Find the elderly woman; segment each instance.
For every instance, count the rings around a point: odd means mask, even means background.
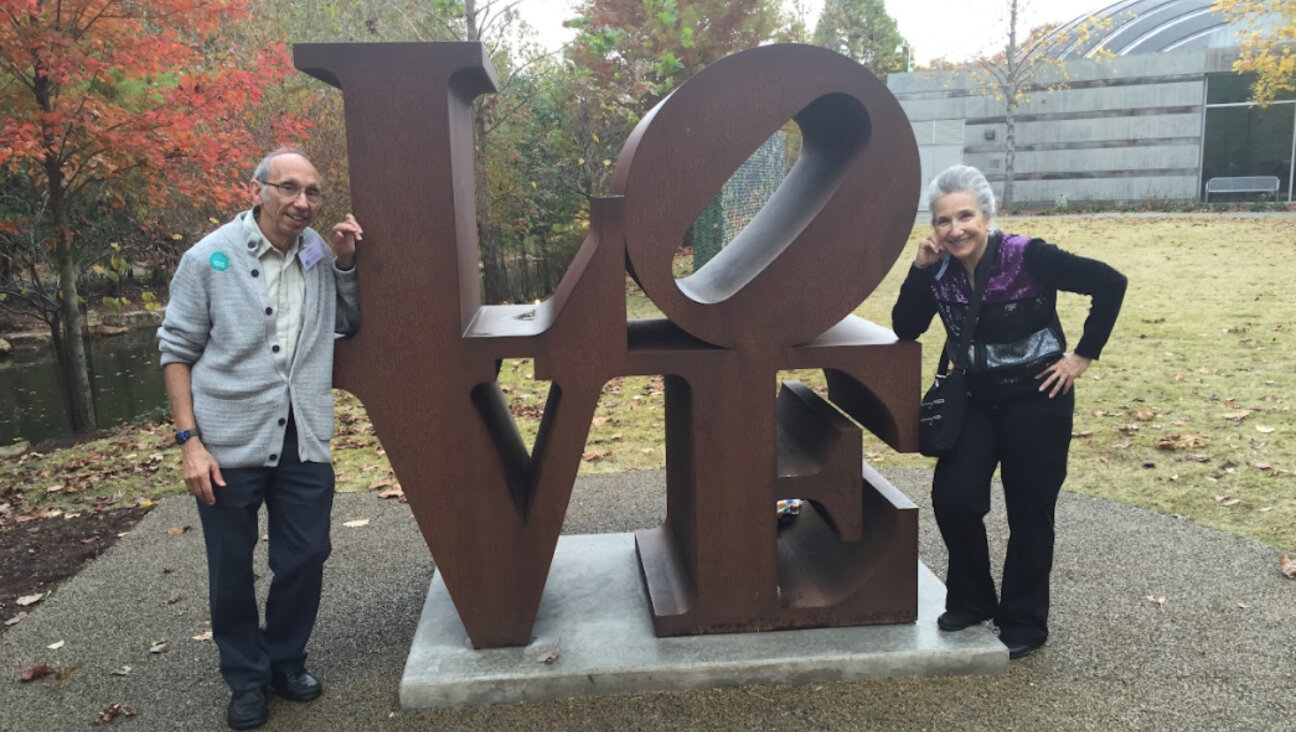
[[[971,400],[955,449],[937,461],[932,488],[933,510],[948,553],[946,611],[937,619],[940,630],[953,632],[993,618],[1012,659],[1024,657],[1046,641],[1056,501],[1067,471],[1076,379],[1098,358],[1118,316],[1127,279],[1107,264],[1071,254],[1038,239],[1003,233],[994,228],[995,198],[986,177],[975,168],[959,165],[941,172],[928,187],[933,231],[921,243],[892,312],[893,328],[901,339],[915,339],[925,331],[938,312],[946,330],[945,355],[953,360],[974,288],[979,263],[986,283],[969,350],[961,359]],[[1000,467],[1010,533],[1000,592],[996,596],[984,524],[990,505],[990,486],[996,466]],[[1091,295],[1091,308],[1078,343],[1070,353],[1056,310],[1058,289]]]

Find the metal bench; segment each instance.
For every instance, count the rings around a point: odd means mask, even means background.
[[[1208,180],[1205,186],[1205,201],[1209,202],[1211,193],[1266,193],[1276,198],[1280,188],[1280,179],[1276,176],[1239,176],[1235,177],[1215,177]]]

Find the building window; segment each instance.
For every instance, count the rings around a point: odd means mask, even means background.
[[[1203,147],[1201,192],[1204,197],[1205,183],[1216,177],[1275,176],[1280,180],[1279,200],[1292,201],[1293,165],[1293,148],[1296,144],[1296,100],[1291,95],[1264,108],[1248,101],[1254,76],[1223,73],[1208,75],[1207,101]]]

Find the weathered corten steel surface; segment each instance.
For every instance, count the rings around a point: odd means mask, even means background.
[[[920,346],[849,314],[878,284],[902,250],[916,210],[919,165],[911,127],[889,91],[861,66],[823,49],[794,45],[755,48],[715,63],[683,85],[643,119],[617,158],[613,197],[592,200],[590,232],[553,297],[535,306],[482,306],[472,172],[471,101],[495,87],[494,72],[478,43],[312,44],[294,48],[297,67],[343,90],[353,205],[368,235],[360,293],[364,327],[337,349],[335,383],[363,401],[475,647],[527,644],[601,387],[621,375],[660,374],[665,376],[668,516],[663,526],[637,533],[639,557],[658,635],[912,621],[916,613],[916,508],[861,461],[861,431],[843,412],[902,452],[916,450]],[[688,226],[734,170],[765,139],[793,118],[804,136],[802,155],[774,197],[722,254],[690,277],[675,281],[669,263]],[[552,382],[539,434],[528,452],[496,380],[502,358],[534,357],[537,377]],[[668,318],[626,322],[624,284],[627,269]],[[828,401],[800,384],[776,384],[779,370],[822,368],[829,379]],[[806,497],[814,507],[779,535],[773,508],[776,497]]]

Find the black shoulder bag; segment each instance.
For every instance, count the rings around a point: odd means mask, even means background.
[[[997,236],[988,245],[976,269],[973,293],[964,322],[953,364],[949,363],[949,355],[943,347],[939,368],[933,384],[924,395],[920,406],[919,443],[920,454],[930,457],[940,457],[951,453],[956,447],[965,418],[969,396],[966,384],[967,363],[959,363],[967,357],[988,278],[988,264],[997,251]]]

